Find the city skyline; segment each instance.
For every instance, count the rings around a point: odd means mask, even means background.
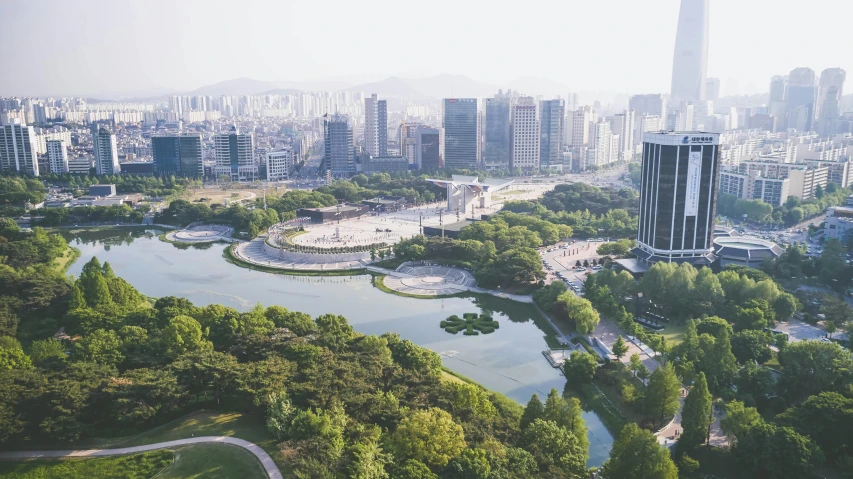
[[[451,40],[436,35],[450,11],[460,18],[479,12],[474,6],[456,5],[425,10],[418,22],[406,22],[408,40],[397,45],[381,40],[385,34],[346,27],[376,10],[381,24],[394,25],[393,6],[382,2],[365,5],[337,4],[320,6],[250,2],[229,9],[228,24],[220,13],[226,4],[214,2],[87,2],[87,7],[47,0],[32,2],[8,2],[0,5],[0,16],[22,19],[9,25],[8,36],[25,40],[0,44],[0,60],[23,74],[0,77],[2,95],[43,96],[100,95],[106,99],[187,92],[203,86],[241,77],[315,85],[318,90],[334,90],[391,77],[420,78],[443,74],[463,75],[498,87],[512,87],[512,83],[549,84],[555,89],[581,93],[588,98],[669,91],[672,67],[670,52],[675,44],[679,0],[661,0],[652,7],[625,1],[617,5],[529,5],[532,14],[571,18],[586,17],[594,21],[573,23],[570,35],[558,34],[551,40],[567,47],[568,61],[545,61],[551,53],[530,48],[525,43],[489,35],[481,25],[513,21],[510,11],[480,12],[487,21],[466,23],[466,31]],[[841,44],[824,35],[775,36],[772,25],[815,25],[815,32],[843,31],[846,5],[831,5],[835,15],[822,15],[821,0],[805,11],[778,8],[778,2],[717,0],[710,4],[710,44],[707,76],[721,78],[722,94],[767,92],[770,77],[805,65],[818,72],[834,66],[853,71]],[[613,58],[601,62],[600,49],[571,49],[573,38],[601,38]],[[67,32],[60,46],[51,35],[27,35],[31,19],[49,31]],[[532,59],[523,70],[505,68],[502,59],[523,53]],[[367,58],[352,53],[374,43],[384,45],[384,54]],[[729,31],[755,31],[750,43]],[[492,40],[490,47],[477,49],[479,35]],[[346,37],[346,48],[336,48],[335,38]],[[395,54],[415,47],[420,55]],[[635,36],[638,23],[651,26]],[[168,31],[170,35],[150,35],[154,31]],[[341,35],[316,35],[337,30]],[[624,71],[638,71],[642,75],[625,75]],[[541,93],[527,87],[525,94]],[[520,30],[536,27],[518,24]],[[750,49],[762,54],[745,55]]]

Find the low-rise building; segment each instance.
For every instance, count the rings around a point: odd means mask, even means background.
[[[398,157],[367,157],[362,160],[360,171],[365,174],[383,173],[406,172],[409,166],[408,159],[405,157],[400,156]]]
[[[849,233],[853,228],[853,207],[845,206],[827,207],[824,231],[824,236],[828,239],[836,239],[840,241],[846,241]]]

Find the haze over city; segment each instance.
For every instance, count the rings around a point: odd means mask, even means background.
[[[108,99],[151,96],[192,91],[203,86],[239,78],[282,82],[301,90],[336,90],[390,77],[421,78],[443,74],[462,75],[496,88],[514,88],[530,94],[581,93],[581,101],[609,103],[615,95],[668,91],[679,1],[674,0],[587,2],[532,1],[515,4],[439,1],[408,9],[393,1],[267,2],[196,1],[14,0],[0,3],[0,18],[6,19],[0,54],[5,73],[0,76],[0,94],[24,96],[83,96]],[[853,60],[842,37],[853,11],[850,1],[814,0],[806,7],[794,0],[713,0],[710,11],[709,77],[721,78],[722,95],[766,93],[769,77],[804,65],[818,71],[834,66],[853,72]],[[443,96],[455,96],[450,81]]]

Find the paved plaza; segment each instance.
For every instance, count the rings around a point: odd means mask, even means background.
[[[438,265],[413,265],[403,264],[393,273],[387,274],[383,280],[383,284],[390,289],[401,293],[426,296],[447,295],[467,291],[476,286],[476,281],[471,273],[463,269]]]
[[[229,242],[233,240],[231,236],[233,232],[233,228],[222,225],[195,225],[184,229],[170,232],[166,234],[166,238],[170,241],[181,243],[203,243],[221,241]]]

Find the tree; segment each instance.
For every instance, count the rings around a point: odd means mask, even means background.
[[[399,468],[395,471],[395,479],[438,479],[438,476],[431,471],[428,466],[419,461],[413,459],[409,459]]]
[[[201,325],[194,319],[188,316],[180,315],[171,319],[168,326],[164,329],[162,338],[164,347],[168,355],[173,358],[178,356],[187,352],[208,349],[212,347],[210,342],[204,339]]]
[[[0,339],[7,340],[0,344],[0,371],[16,369],[28,369],[32,368],[32,363],[30,359],[24,352],[19,342],[13,338],[5,337],[0,337]]]
[[[451,479],[489,479],[491,472],[491,467],[485,450],[478,448],[473,449],[467,449],[463,451],[461,455],[453,459],[448,466],[445,475]]]
[[[789,479],[808,477],[812,466],[821,463],[823,459],[821,451],[811,440],[788,427],[780,427],[773,424],[761,422],[741,432],[736,444],[732,450],[733,455],[753,477]]]
[[[582,416],[582,410],[580,402],[577,398],[571,397],[567,399],[561,396],[557,390],[552,388],[547,398],[542,419],[553,422],[559,426],[572,432],[578,440],[581,448],[585,453],[584,461],[588,460],[588,452],[589,448],[588,433],[585,422]]]
[[[853,453],[853,399],[847,398],[840,394],[832,392],[825,392],[816,396],[812,396],[802,403],[786,411],[775,418],[777,423],[791,427],[801,434],[807,435],[821,448],[828,458],[834,460]]]
[[[642,380],[644,383],[650,378],[651,374],[649,370],[646,365],[641,363],[638,369],[636,374],[638,378]]]
[[[116,366],[125,358],[121,352],[122,342],[118,335],[115,331],[109,330],[98,329],[87,335],[75,343],[75,352],[81,359],[109,366]]]
[[[609,459],[601,467],[601,478],[610,479],[638,478],[649,479],[678,479],[678,470],[670,456],[669,451],[660,446],[656,437],[649,431],[641,429],[635,424],[631,423],[623,428],[613,445]]]
[[[553,466],[569,474],[580,476],[586,473],[586,467],[584,458],[586,454],[583,450],[576,436],[570,431],[560,427],[551,421],[537,419],[522,433],[522,442],[526,450],[530,452],[537,461],[541,472],[548,472]]]
[[[678,445],[679,451],[688,452],[706,441],[712,421],[712,400],[704,373],[700,372],[697,377],[684,402],[682,413],[682,420],[683,432],[679,439]]]
[[[30,357],[34,363],[38,364],[52,360],[65,360],[67,356],[66,353],[66,347],[61,341],[54,338],[46,338],[48,339],[34,341],[30,346]]]
[[[326,314],[316,318],[316,324],[323,342],[327,346],[334,351],[340,350],[354,337],[355,333],[353,329],[348,323],[345,317],[340,315]]]
[[[638,353],[633,353],[629,359],[629,370],[636,375],[637,372],[643,364]]]
[[[755,361],[759,364],[763,364],[771,358],[771,351],[767,343],[769,342],[767,334],[762,331],[748,330],[736,333],[732,336],[731,343],[732,352],[739,363],[744,364],[750,361]]]
[[[466,383],[462,383],[450,382],[445,385],[449,393],[451,406],[454,414],[468,420],[475,418],[486,419],[490,419],[498,413],[488,397],[488,392],[478,386]]]
[[[525,408],[520,421],[520,426],[522,430],[526,429],[534,420],[544,418],[544,408],[537,394],[534,393]]]
[[[620,362],[629,349],[625,343],[621,335],[619,335],[616,341],[611,348],[613,353],[617,358]]]
[[[387,479],[390,477],[386,470],[386,466],[393,462],[393,458],[390,454],[384,453],[380,445],[379,440],[380,433],[378,427],[374,426],[361,441],[357,442],[349,447],[348,454],[350,462],[347,468],[347,477],[355,479]]]
[[[743,402],[734,400],[726,404],[726,415],[721,420],[721,427],[723,431],[727,436],[730,444],[735,444],[738,437],[742,435],[745,431],[762,422],[761,416],[755,408],[745,407]]]
[[[427,410],[413,411],[402,419],[392,437],[397,454],[401,458],[417,460],[431,467],[445,467],[452,458],[457,456],[466,446],[462,427],[455,423],[449,413],[437,408],[431,408]]]
[[[584,351],[573,351],[568,359],[565,360],[563,369],[566,377],[569,382],[575,382],[583,384],[591,382],[598,367],[598,363],[595,357],[591,354]]]
[[[85,298],[81,289],[80,290],[79,282],[75,282],[71,287],[71,292],[69,300],[69,310],[72,310],[82,308],[86,308],[87,306]]]
[[[558,297],[558,301],[565,310],[567,319],[575,324],[576,330],[582,334],[589,334],[594,331],[600,320],[599,314],[592,306],[589,300],[579,297],[571,292],[566,292]]]
[[[815,341],[800,341],[788,345],[779,352],[778,356],[780,364],[785,374],[780,378],[780,383],[792,398],[800,398],[826,391],[842,392],[850,382],[853,371],[853,361],[849,352],[843,350],[835,343],[830,343]]]
[[[663,366],[657,368],[651,376],[645,393],[646,404],[649,412],[657,416],[660,425],[662,425],[665,418],[673,415],[677,412],[680,406],[681,386],[671,363],[668,363]]]

